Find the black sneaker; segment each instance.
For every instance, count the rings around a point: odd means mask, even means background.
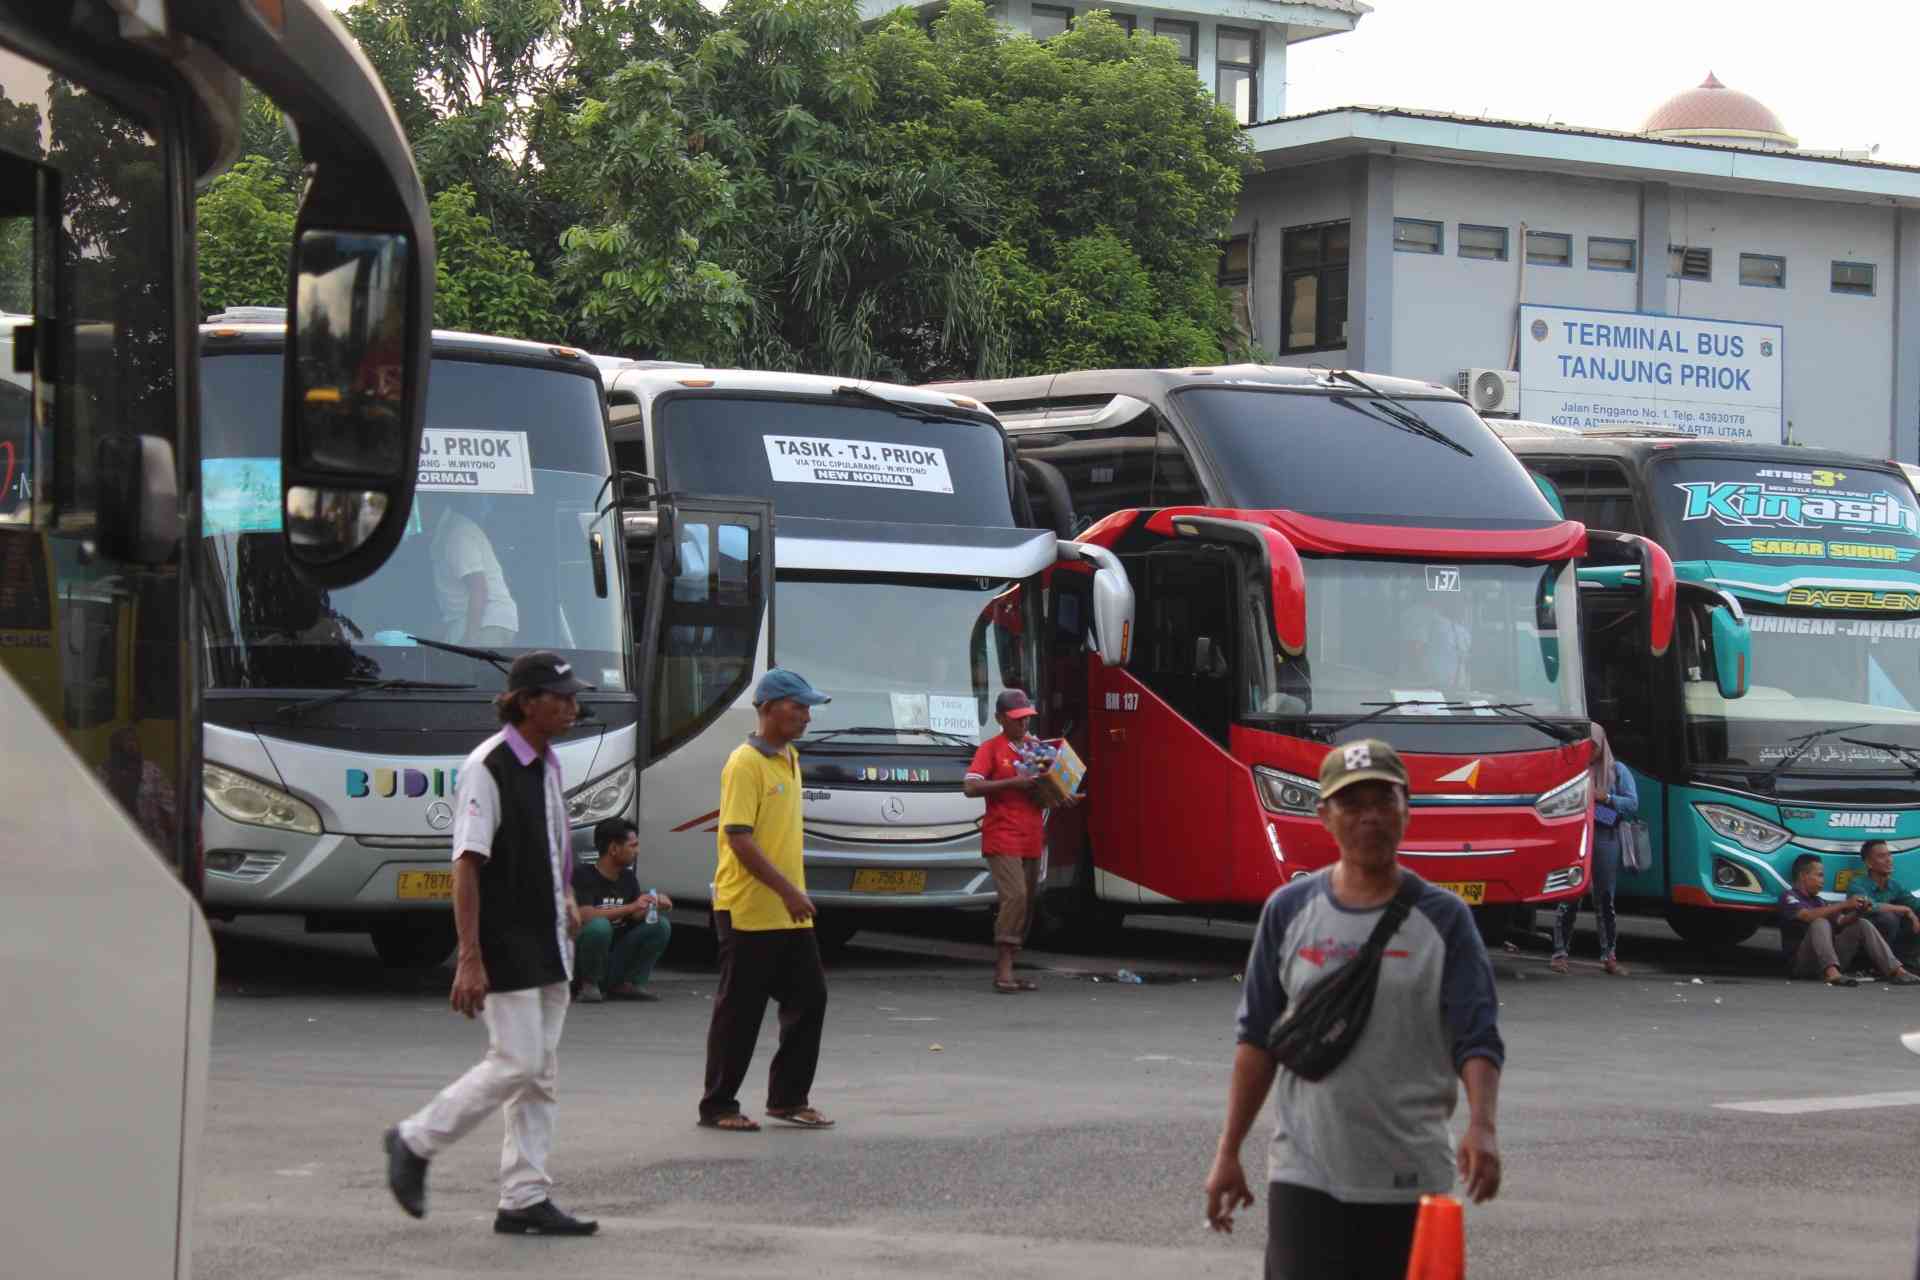
[[[387,1171],[389,1187],[394,1197],[405,1212],[416,1219],[424,1217],[426,1212],[426,1191],[425,1182],[429,1161],[414,1154],[401,1139],[398,1127],[392,1127],[383,1135],[383,1143],[387,1156]]]
[[[498,1210],[493,1231],[503,1234],[570,1236],[589,1236],[597,1231],[598,1221],[577,1219],[560,1210],[548,1199],[523,1209],[515,1210]]]

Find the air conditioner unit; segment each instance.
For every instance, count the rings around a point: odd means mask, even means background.
[[[1457,390],[1479,413],[1513,415],[1519,412],[1519,390],[1517,371],[1480,368],[1461,370],[1457,380]]]

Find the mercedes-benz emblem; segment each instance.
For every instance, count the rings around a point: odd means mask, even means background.
[[[436,801],[426,809],[426,821],[431,828],[437,831],[446,829],[451,826],[453,819],[453,811],[450,805],[443,801]]]
[[[905,808],[904,803],[898,795],[887,797],[882,806],[882,817],[889,822],[901,822],[905,816]]]

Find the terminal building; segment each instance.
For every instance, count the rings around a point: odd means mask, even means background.
[[[1764,103],[1710,75],[1656,107],[1636,129],[1572,126],[1360,105],[1288,117],[1285,99],[1287,46],[1352,30],[1371,8],[1358,0],[1176,0],[1178,8],[1117,3],[1109,10],[1125,25],[1174,39],[1203,82],[1242,119],[1263,169],[1247,179],[1221,270],[1252,340],[1279,363],[1363,368],[1460,387],[1485,413],[1581,426],[1652,425],[1735,439],[1803,444],[1920,462],[1920,168],[1877,162],[1862,154],[1806,150]],[[1089,8],[1004,0],[997,11],[1009,26],[1049,39]],[[863,0],[873,18],[889,9],[883,0]]]

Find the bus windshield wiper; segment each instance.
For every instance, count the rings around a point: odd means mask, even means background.
[[[1898,762],[1906,766],[1916,777],[1920,779],[1920,750],[1902,744],[1849,737],[1843,737],[1841,740],[1850,744],[1884,751],[1894,756]]]
[[[1444,699],[1403,699],[1382,703],[1362,703],[1361,705],[1377,708],[1359,716],[1340,721],[1327,728],[1325,732],[1328,738],[1343,730],[1375,719],[1405,707],[1418,706],[1444,707],[1448,705]]]
[[[1871,726],[1865,723],[1818,728],[1788,740],[1794,748],[1759,775],[1761,784],[1775,787],[1779,774],[1788,766],[1796,761],[1816,742],[1822,737],[1840,734]]]
[[[355,682],[347,688],[336,690],[296,703],[287,704],[277,709],[278,714],[292,716],[308,712],[374,691],[409,689],[448,690],[472,689],[473,684],[422,681],[403,678],[371,679],[360,677],[347,677]]]
[[[406,638],[416,643],[432,648],[488,662],[495,666],[503,674],[509,674],[510,658],[494,649],[472,647],[434,640],[410,634]]]
[[[896,401],[862,386],[854,384],[843,384],[834,389],[834,396],[861,399],[882,407],[899,416],[919,421],[952,423],[966,421],[960,413],[943,413],[929,406],[924,406]]]
[[[945,744],[963,747],[971,751],[977,744],[962,735],[928,728],[900,728],[877,726],[852,726],[829,730],[819,734],[801,738],[796,742],[797,746],[805,747],[818,745],[844,735],[876,736],[881,735],[921,735]]]
[[[1476,702],[1447,703],[1447,710],[1475,710],[1486,709],[1502,713],[1528,721],[1549,735],[1563,742],[1572,743],[1580,741],[1587,736],[1566,725],[1557,723],[1526,710],[1532,703],[1494,703]]]
[[[1347,370],[1330,370],[1327,377],[1348,382],[1366,391],[1382,404],[1362,405],[1343,397],[1332,397],[1334,403],[1375,418],[1450,448],[1466,456],[1473,456],[1470,450],[1430,424],[1401,400],[1373,386],[1358,375]]]

